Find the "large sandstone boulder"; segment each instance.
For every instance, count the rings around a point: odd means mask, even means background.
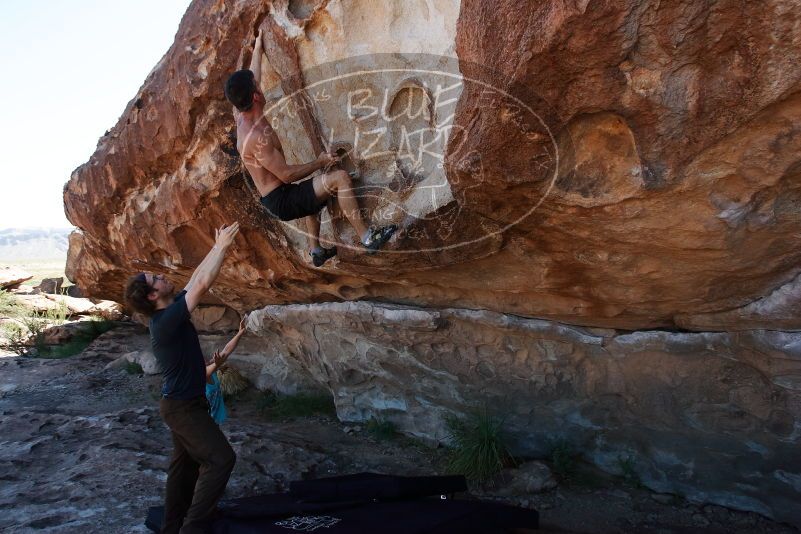
[[[239,326],[240,316],[232,309],[225,306],[198,306],[191,314],[193,324],[199,332],[227,332],[237,330]]]
[[[213,305],[199,305],[191,312],[191,319],[194,327],[200,333],[211,333],[230,332],[238,329],[240,320],[239,315],[231,308],[225,306]],[[142,326],[149,327],[150,317],[144,315],[137,312],[132,312],[131,319],[135,322],[141,324]]]
[[[108,320],[117,320],[121,319],[123,315],[121,305],[116,302],[96,299],[80,298],[73,297],[66,295],[56,294],[58,295],[43,295],[49,300],[55,302],[57,306],[64,306],[71,314],[96,316]]]
[[[71,232],[68,238],[69,245],[68,252],[68,256],[66,264],[65,273],[67,279],[74,283],[78,276],[76,270],[83,260],[82,256],[83,248],[83,235],[80,231],[76,230]]]
[[[105,369],[124,369],[128,364],[133,363],[140,365],[144,374],[151,375],[156,375],[161,373],[162,371],[151,349],[145,349],[126,353],[105,365]]]
[[[801,329],[801,130],[801,20],[796,1],[652,0],[529,2],[475,0],[419,2],[194,0],[171,46],[86,163],[76,170],[63,191],[67,216],[80,230],[71,237],[66,276],[92,296],[118,300],[126,277],[142,269],[167,274],[180,287],[210,248],[215,227],[238,219],[243,228],[207,303],[243,312],[261,308],[250,324],[267,341],[238,362],[258,386],[292,391],[325,384],[334,392],[341,418],[361,420],[386,415],[411,434],[440,439],[443,416],[503,394],[521,450],[540,455],[553,434],[565,437],[602,468],[619,471],[619,458],[634,458],[642,482],[657,490],[752,510],[800,524],[801,468],[797,459],[801,413],[796,330]],[[238,158],[232,112],[221,91],[227,75],[248,64],[257,30],[265,30],[262,85],[269,101],[268,114],[291,164],[308,161],[324,148],[347,150],[362,205],[374,225],[391,220],[402,229],[384,253],[368,257],[352,246],[356,238],[335,207],[324,212],[323,236],[339,243],[339,258],[321,270],[309,266],[302,224],[268,219]],[[346,302],[359,300],[403,303],[398,307]]]
[[[506,422],[513,454],[529,457],[548,457],[556,440],[566,440],[577,452],[609,472],[634,476],[656,491],[684,495],[693,502],[713,502],[729,507],[748,510],[798,524],[801,517],[801,462],[798,451],[801,405],[801,334],[759,330],[735,333],[676,333],[658,330],[622,333],[467,309],[428,309],[364,302],[270,306],[249,315],[248,329],[263,338],[263,365],[272,369],[294,368],[293,377],[332,390],[339,418],[346,421],[389,420],[405,433],[441,441],[447,440],[446,418],[486,406]]]
[[[39,293],[35,293],[33,294],[16,294],[15,297],[21,305],[38,314],[42,314],[51,311],[59,310],[60,304],[51,298],[48,298],[48,295]],[[52,294],[50,297],[54,297]]]
[[[67,217],[82,230],[72,237],[67,277],[95,296],[118,301],[125,276],[146,267],[184,281],[212,244],[213,227],[237,219],[244,227],[214,293],[238,312],[268,304],[376,297],[425,305],[477,307],[589,325],[634,328],[677,326],[694,329],[746,329],[779,323],[782,328],[801,328],[796,286],[801,250],[790,237],[799,233],[801,137],[794,125],[801,119],[799,14],[794,0],[740,4],[686,0],[667,5],[649,1],[537,3],[471,1],[417,3],[193,1],[170,48],[87,163],[75,170],[64,192]],[[271,100],[289,94],[301,84],[341,77],[309,89],[316,102],[289,115],[276,113],[274,123],[291,162],[307,161],[328,141],[352,146],[365,114],[380,107],[385,89],[390,116],[402,116],[407,101],[436,96],[434,69],[476,80],[446,94],[453,101],[429,115],[383,124],[390,133],[368,154],[367,141],[352,156],[360,171],[363,200],[376,222],[386,217],[405,227],[389,253],[369,258],[343,247],[339,262],[322,272],[309,267],[300,225],[285,225],[266,218],[241,171],[235,147],[233,116],[221,90],[226,76],[246,63],[256,27],[267,30],[263,87]],[[425,147],[441,156],[443,166],[423,164],[424,177],[416,176],[389,130],[401,126],[412,132],[425,117],[430,131],[454,136]],[[350,228],[339,219],[324,223],[324,234],[352,244]],[[357,83],[346,74],[388,66],[407,70],[401,77],[362,75]],[[536,111],[542,125],[499,96],[505,90]],[[376,94],[369,102],[348,97],[361,89]],[[380,147],[387,156],[370,157]],[[403,51],[407,56],[376,56]]]

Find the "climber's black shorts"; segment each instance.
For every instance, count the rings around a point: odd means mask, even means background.
[[[299,183],[284,184],[280,186],[261,198],[261,203],[268,211],[270,215],[283,221],[293,220],[317,213],[325,206],[326,202],[318,200],[314,192],[313,179],[308,179]]]

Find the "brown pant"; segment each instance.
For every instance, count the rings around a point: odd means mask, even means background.
[[[237,458],[226,438],[209,414],[207,400],[204,396],[189,400],[160,399],[160,414],[171,431],[174,447],[167,476],[165,512],[162,533],[171,534],[177,533],[190,534],[205,532],[209,526],[218,501],[223,493]]]

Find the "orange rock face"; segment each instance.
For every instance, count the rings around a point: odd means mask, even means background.
[[[361,2],[236,2],[193,1],[170,48],[87,163],[75,171],[64,192],[67,216],[83,233],[71,239],[69,274],[92,296],[119,299],[125,277],[141,269],[167,273],[184,282],[212,245],[213,227],[239,219],[243,229],[219,279],[214,298],[240,311],[276,304],[373,298],[423,306],[481,308],[584,325],[634,329],[673,326],[699,330],[801,329],[799,269],[801,220],[801,42],[796,1],[741,2],[684,0],[670,3],[561,1],[528,3],[478,0],[430,3],[429,8]],[[354,148],[353,163],[360,173],[362,201],[374,223],[390,219],[404,228],[387,253],[371,257],[344,247],[337,263],[320,270],[309,266],[300,224],[286,225],[267,218],[239,164],[232,112],[221,91],[227,75],[249,62],[253,37],[260,26],[266,30],[263,87],[274,104],[302,86],[326,80],[307,92],[313,102],[294,117],[276,115],[275,127],[291,162],[310,161],[318,147],[336,143]],[[384,81],[388,97],[374,106],[388,113],[380,158],[364,153],[370,101],[356,101],[359,81],[379,96]],[[441,158],[428,165],[402,156],[411,132],[436,133],[427,143]],[[437,100],[434,70],[444,70],[465,80],[447,105]],[[338,242],[354,243],[352,232],[334,209],[322,232]],[[373,71],[389,65],[404,75],[342,77],[358,68]],[[427,113],[405,114],[418,94]],[[520,111],[531,103],[537,121]],[[394,52],[423,55],[379,56]]]
[[[801,25],[797,0],[738,1],[434,0],[424,2],[195,0],[184,17],[174,43],[86,164],[75,171],[64,192],[67,216],[81,231],[71,236],[67,275],[90,295],[119,300],[126,276],[149,269],[185,283],[211,246],[215,227],[238,220],[243,228],[199,319],[219,331],[236,324],[234,313],[259,309],[249,319],[253,353],[237,361],[258,386],[285,392],[322,387],[333,392],[341,419],[389,418],[406,432],[437,440],[442,419],[482,402],[508,410],[518,444],[541,456],[554,436],[565,438],[600,468],[618,473],[621,458],[637,458],[638,476],[650,488],[759,513],[799,524],[800,340],[801,319]],[[253,38],[264,29],[261,85],[268,103],[266,114],[282,142],[289,164],[309,162],[323,149],[346,151],[361,205],[372,224],[396,223],[401,229],[382,253],[367,257],[335,204],[323,211],[322,236],[339,244],[339,256],[320,270],[309,265],[303,224],[270,220],[237,156],[233,113],[222,92],[228,74],[250,63]],[[702,333],[666,332],[663,327],[696,330]]]

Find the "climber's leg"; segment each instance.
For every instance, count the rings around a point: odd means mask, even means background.
[[[336,247],[325,248],[321,246],[319,241],[320,225],[319,213],[310,215],[305,218],[309,243],[309,251],[313,263],[316,267],[320,267],[329,259],[335,256],[337,252]]]
[[[270,215],[283,221],[289,221],[304,218],[308,234],[311,258],[314,265],[318,267],[323,265],[327,260],[336,255],[336,247],[324,248],[320,246],[319,241],[320,226],[319,213],[325,205],[327,199],[317,197],[313,180],[309,179],[301,182],[281,185],[270,193],[261,198],[262,205],[266,208]]]
[[[313,214],[305,217],[305,221],[307,230],[307,234],[310,251],[320,246],[319,240],[320,224],[319,214]]]
[[[362,215],[353,187],[351,177],[343,170],[337,170],[332,172],[320,175],[314,178],[314,189],[318,199],[325,201],[332,196],[335,195],[341,209],[357,233],[361,242],[367,249],[370,254],[377,251],[392,235],[396,229],[395,225],[374,229],[369,229]]]
[[[328,200],[331,196],[335,195],[338,203],[344,214],[361,238],[368,230],[368,228],[360,212],[358,202],[354,192],[350,176],[344,170],[337,170],[315,177],[314,180],[314,188],[317,198],[323,200]]]

